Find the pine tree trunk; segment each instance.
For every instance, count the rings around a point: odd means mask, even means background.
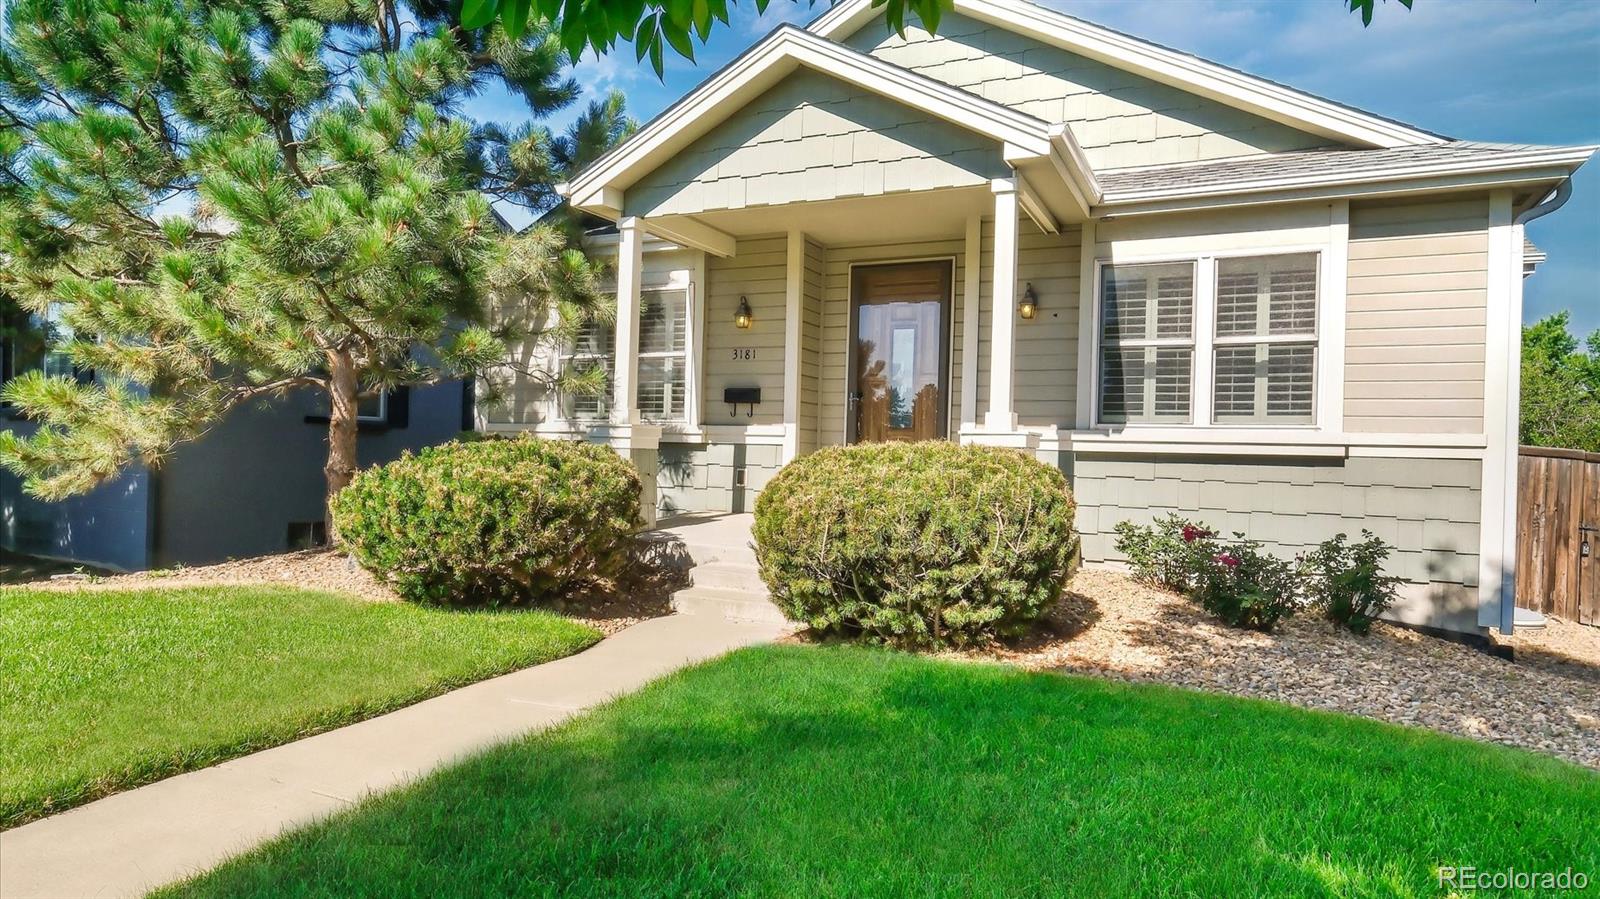
[[[331,506],[334,496],[350,483],[357,469],[358,387],[354,363],[348,351],[329,352],[329,391],[331,403],[329,422],[328,453],[324,470],[326,485],[325,508],[325,524],[330,546],[338,542]]]

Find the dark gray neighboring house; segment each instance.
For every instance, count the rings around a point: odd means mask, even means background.
[[[89,493],[56,504],[24,495],[18,477],[0,470],[0,549],[124,570],[207,563],[299,548],[322,538],[324,483],[322,469],[326,452],[326,400],[308,391],[270,404],[240,407],[198,441],[179,448],[157,471],[138,467]],[[472,428],[471,392],[459,381],[436,386],[398,390],[364,405],[358,449],[362,467],[392,460],[405,451],[445,442]],[[6,377],[61,361],[19,351],[7,341],[0,371]],[[0,428],[30,434],[36,426],[0,407]]]

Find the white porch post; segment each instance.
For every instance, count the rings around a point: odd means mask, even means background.
[[[590,430],[589,440],[607,444],[633,463],[638,470],[641,483],[641,515],[647,528],[656,524],[657,475],[659,468],[658,452],[661,428],[640,421],[637,404],[639,325],[643,260],[644,222],[636,217],[625,217],[619,223],[619,248],[616,289],[617,314],[612,404],[609,423]]]
[[[1017,422],[1013,402],[1014,364],[1019,215],[1017,178],[993,180],[995,222],[991,324],[991,350],[988,410],[985,417],[985,430],[992,432],[1015,432]]]
[[[805,235],[797,230],[790,230],[787,235],[785,307],[783,404],[783,427],[782,462],[786,464],[799,455],[801,387],[801,336],[803,317],[803,292],[805,260]]]
[[[644,234],[642,221],[636,217],[625,217],[619,223],[619,248],[616,283],[616,322],[613,397],[610,420],[618,424],[634,424],[637,419],[637,382],[639,337],[638,330],[643,258],[642,251]]]
[[[1020,431],[1014,405],[1014,369],[1019,229],[1019,196],[1020,176],[991,181],[994,198],[995,225],[992,271],[988,408],[981,426],[964,430],[961,436],[962,443],[982,443],[1029,449],[1037,447],[1038,435]]]

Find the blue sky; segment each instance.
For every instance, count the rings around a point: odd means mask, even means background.
[[[1382,1],[1370,29],[1344,10],[1342,0],[1045,0],[1043,5],[1442,134],[1463,139],[1550,144],[1600,144],[1600,1],[1576,0],[1418,0],[1409,12],[1392,0]],[[1600,328],[1600,160],[1594,160],[1575,177],[1574,196],[1563,209],[1528,226],[1530,236],[1551,258],[1525,285],[1525,321],[1568,308],[1580,333]],[[635,60],[630,45],[604,58],[586,57],[574,68],[579,81],[590,91],[623,90],[634,117],[647,120],[782,21],[806,22],[826,7],[787,0],[773,0],[764,16],[756,17],[751,0],[744,0],[730,27],[717,30],[694,64],[670,55],[664,82]],[[499,98],[485,96],[471,110],[484,118],[511,119],[516,111]],[[570,118],[571,112],[553,118],[553,127]]]

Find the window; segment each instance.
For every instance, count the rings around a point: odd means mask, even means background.
[[[687,351],[688,291],[679,289],[650,291],[641,293],[639,340],[639,359],[637,400],[641,417],[647,420],[680,421],[685,417]]]
[[[1106,265],[1102,272],[1100,421],[1111,423],[1165,422],[1178,423],[1190,421],[1194,350],[1194,264],[1189,262],[1145,265]]]
[[[74,337],[70,327],[62,320],[59,306],[51,306],[46,316],[31,313],[19,318],[14,328],[8,328],[5,337],[3,368],[0,372],[0,380],[6,381],[30,371],[38,370],[48,376],[74,377],[76,373],[70,355],[56,348]]]
[[[1313,423],[1318,303],[1317,253],[1222,259],[1217,261],[1213,418],[1217,423],[1304,424]]]
[[[640,303],[638,370],[636,400],[641,418],[651,421],[682,421],[686,418],[688,347],[688,291],[683,289],[641,291]],[[562,363],[569,371],[601,369],[605,372],[605,392],[597,395],[570,394],[566,399],[568,416],[575,418],[605,418],[610,410],[615,358],[615,330],[612,324],[590,320],[583,325]]]
[[[1321,255],[1314,251],[1243,257],[1200,256],[1190,261],[1102,265],[1100,279],[1098,423],[1106,424],[1190,424],[1273,426],[1316,424]]]
[[[563,368],[573,372],[582,372],[600,369],[604,371],[605,389],[599,394],[569,394],[566,398],[568,416],[575,418],[605,418],[609,412],[613,378],[615,350],[614,327],[606,322],[589,319],[580,328],[569,351],[563,358]]]
[[[388,418],[387,405],[388,391],[381,391],[374,395],[358,399],[357,408],[358,414],[356,420],[370,422],[387,422]]]

